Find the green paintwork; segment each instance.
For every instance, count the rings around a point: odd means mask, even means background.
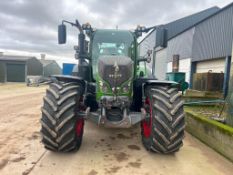
[[[102,80],[100,76],[97,75],[96,78],[97,89],[96,98],[97,100],[101,100],[99,99],[103,96],[113,96],[113,94],[111,88],[108,83],[107,83],[103,80]],[[132,79],[129,79],[129,80],[123,83],[120,87],[120,89],[118,93],[116,94],[119,96],[125,96],[132,97],[133,93],[132,92]],[[101,87],[100,85],[100,81],[102,81],[107,86],[107,90],[108,89],[106,93],[103,92],[100,87]],[[130,87],[128,93],[124,93],[123,90],[123,88],[125,84],[127,84],[130,83]]]
[[[111,88],[108,83],[101,79],[101,77],[97,75],[96,78],[97,88],[96,99],[99,100],[101,100],[99,99],[103,96],[113,96],[113,94]],[[132,91],[132,84],[128,93],[124,93],[122,92],[122,88],[124,85],[123,83],[121,86],[120,92],[117,94],[120,96],[127,96],[131,97]],[[106,85],[108,90],[107,91],[106,93],[101,90],[100,81],[101,81]],[[131,80],[128,81],[124,83],[127,83]]]
[[[141,64],[137,64],[138,54],[137,48],[138,48],[137,38],[133,32],[126,30],[106,29],[100,29],[95,31],[90,39],[90,48],[91,54],[90,52],[91,59],[91,63],[93,67],[93,76],[96,81],[97,86],[96,95],[97,102],[103,95],[108,96],[113,96],[113,94],[109,84],[106,82],[104,82],[98,74],[97,66],[98,62],[97,61],[98,57],[96,53],[97,53],[95,48],[97,47],[95,43],[99,43],[96,41],[101,40],[102,43],[111,41],[112,34],[114,39],[114,36],[117,41],[115,42],[122,42],[122,40],[126,43],[130,43],[130,47],[128,47],[128,54],[125,56],[128,56],[133,60],[134,64],[133,70],[134,69],[132,77],[127,81],[122,84],[119,88],[120,88],[120,92],[118,92],[117,96],[125,96],[132,97],[133,95],[133,87],[132,83],[134,79],[138,77],[141,70],[146,78],[148,74],[146,68],[146,64],[142,63]],[[100,85],[100,81],[101,81],[106,85],[108,89],[106,93],[103,92]],[[124,93],[123,90],[124,85],[130,83],[130,87],[128,93]],[[127,45],[125,46],[129,46],[129,44]]]
[[[144,76],[144,77],[148,77],[148,73],[146,69],[146,65],[144,62],[143,65],[141,65],[137,66],[136,75],[138,78],[140,74],[140,72],[143,72]]]

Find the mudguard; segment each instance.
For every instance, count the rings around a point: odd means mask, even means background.
[[[154,78],[138,78],[134,80],[133,85],[133,102],[131,108],[131,109],[136,111],[140,111],[142,106],[144,94],[145,87],[149,85],[159,85],[164,86],[168,85],[176,87],[179,85],[177,82],[171,81],[162,80],[158,80]]]
[[[81,78],[76,76],[66,75],[55,75],[51,76],[52,78],[52,80],[56,80],[66,82],[76,82],[82,85],[82,87],[86,88],[86,83],[87,85],[86,81]]]

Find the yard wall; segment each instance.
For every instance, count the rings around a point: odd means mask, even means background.
[[[229,126],[223,124],[216,121],[211,120],[205,117],[198,114],[193,113],[192,111],[186,110],[186,130],[191,134],[196,137],[203,142],[233,162],[233,128]]]

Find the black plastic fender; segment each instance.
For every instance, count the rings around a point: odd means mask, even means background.
[[[54,79],[59,81],[68,82],[75,82],[81,84],[82,87],[85,88],[86,88],[87,82],[81,78],[76,76],[66,75],[55,75],[51,76],[52,80],[54,80]]]
[[[83,90],[82,92],[84,96],[83,95],[84,104],[92,109],[89,110],[94,111],[98,109],[98,103],[96,101],[96,87],[95,83],[91,82],[93,83],[88,82],[77,76],[63,75],[53,75],[55,76],[51,76],[52,80],[52,81],[56,81],[69,82],[75,82],[81,85]]]
[[[149,85],[158,85],[165,86],[167,85],[177,87],[179,84],[177,82],[171,81],[162,80],[158,80],[155,78],[138,78],[134,80],[133,85],[133,101],[131,106],[131,110],[136,111],[140,111],[143,103],[144,93],[145,87]]]

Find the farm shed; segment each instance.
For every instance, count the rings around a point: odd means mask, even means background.
[[[56,75],[61,74],[62,71],[61,68],[55,60],[43,59],[38,60],[40,61],[43,66],[43,71],[42,75],[45,77],[48,77],[52,75]]]
[[[31,75],[35,76],[36,75],[42,75],[43,70],[42,65],[39,60],[36,59],[36,57],[18,56],[5,55],[1,54],[0,57],[0,82],[25,82],[27,77],[27,76]]]
[[[233,37],[233,2],[207,18],[203,20],[174,37],[169,40],[167,45],[168,52],[167,57],[168,67],[167,71],[170,71],[172,62],[172,55],[176,54],[180,56],[180,60],[181,64],[185,67],[187,72],[186,77],[188,78],[192,89],[193,77],[194,73],[204,73],[208,72],[219,73],[224,73],[224,80],[222,84],[222,87],[225,97],[227,92],[229,80],[230,72],[231,56]]]
[[[169,54],[171,53],[172,55],[176,53],[176,50],[182,47],[182,53],[185,55],[189,54],[189,53],[192,48],[192,41],[190,41],[190,39],[189,34],[184,35],[184,37],[187,41],[185,46],[182,42],[183,41],[177,41],[175,42],[173,47],[169,49],[168,41],[203,20],[214,14],[219,11],[219,7],[213,7],[202,11],[176,20],[160,26],[160,27],[155,30],[152,30],[139,44],[139,46],[140,56],[144,56],[146,53],[148,49],[154,50],[153,51],[153,60],[149,65],[148,63],[148,67],[154,67],[155,72],[152,72],[153,75],[159,79],[165,79],[166,75],[167,69],[168,58],[171,59]]]
[[[163,25],[158,29],[148,34],[140,44],[140,54],[143,55],[146,50],[152,48],[154,53],[152,66],[155,67],[155,71],[153,75],[160,79],[165,79],[167,72],[172,72],[172,61],[173,55],[179,55],[180,61],[179,72],[186,72],[186,81],[190,83],[190,88],[194,87],[192,86],[194,73],[205,73],[210,72],[219,74],[224,73],[224,80],[222,84],[222,90],[226,96],[229,80],[231,58],[231,54],[233,38],[233,3],[232,3],[222,8],[213,7],[203,11]]]

